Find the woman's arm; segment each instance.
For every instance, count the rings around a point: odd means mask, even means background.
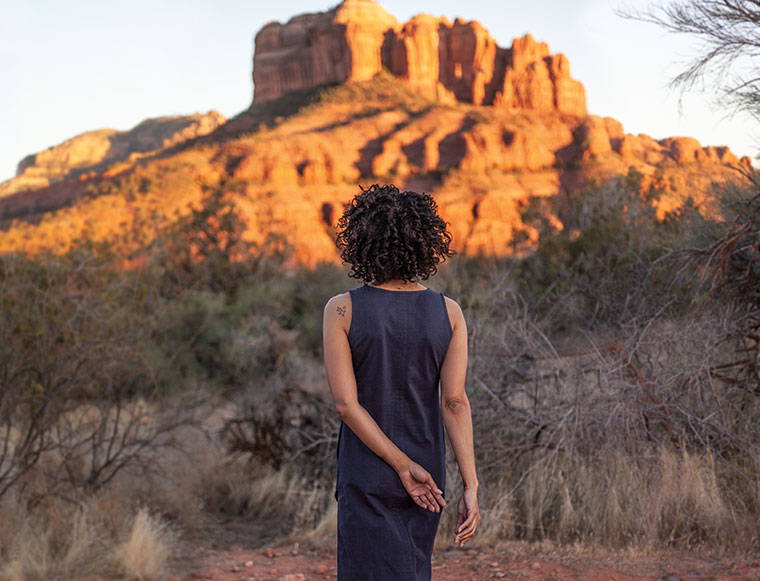
[[[460,306],[455,300],[445,297],[452,325],[453,334],[441,371],[441,402],[444,424],[455,454],[465,488],[477,488],[478,482],[475,463],[471,407],[465,388],[465,384],[468,360],[467,331],[466,323]]]
[[[331,298],[326,304],[323,315],[323,340],[324,360],[327,377],[337,412],[344,423],[374,452],[389,464],[399,475],[406,488],[418,504],[430,510],[437,511],[438,504],[445,505],[445,501],[432,477],[389,439],[369,413],[358,401],[357,388],[348,336],[351,317],[351,303],[350,294],[346,292]],[[426,478],[422,482],[418,481],[420,476]],[[420,489],[424,483],[425,490]]]
[[[441,398],[443,421],[454,451],[464,483],[464,489],[457,505],[458,515],[454,540],[461,546],[473,537],[481,519],[478,500],[478,481],[476,472],[473,437],[473,425],[470,403],[465,390],[465,383],[467,367],[467,330],[465,320],[459,304],[446,296],[446,303],[452,325],[452,336],[444,362],[441,369]]]

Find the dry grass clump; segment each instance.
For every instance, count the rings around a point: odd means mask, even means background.
[[[144,579],[154,578],[166,569],[174,543],[174,536],[171,531],[161,519],[150,514],[147,508],[141,507],[135,515],[127,538],[115,547],[112,557],[115,563],[119,565],[124,572],[133,578]]]
[[[23,504],[4,502],[0,510],[3,525],[0,529],[3,563],[0,567],[0,579],[9,581],[53,578],[72,578],[89,575],[129,575],[133,578],[148,579],[168,570],[170,557],[175,549],[177,536],[160,517],[151,515],[142,507],[131,515],[125,498],[108,494],[96,497],[75,505],[59,499],[48,499],[45,506],[31,510]]]
[[[523,537],[531,539],[551,538],[566,543],[581,541],[591,544],[619,547],[627,546],[692,548],[703,545],[718,547],[740,546],[757,539],[758,530],[757,523],[751,514],[740,514],[726,479],[731,466],[721,466],[711,454],[695,454],[684,451],[677,452],[664,446],[650,456],[630,456],[611,450],[604,450],[595,458],[545,456],[530,465],[523,481],[511,494],[512,504],[526,516],[519,527]]]

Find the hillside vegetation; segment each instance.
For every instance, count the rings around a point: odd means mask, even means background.
[[[324,377],[321,358],[321,310],[327,298],[360,282],[347,279],[344,270],[327,262],[310,269],[293,264],[289,241],[275,235],[258,244],[249,241],[233,195],[224,188],[205,188],[195,209],[161,230],[141,257],[141,268],[123,270],[120,256],[109,244],[79,244],[65,253],[3,254],[0,263],[4,324],[0,328],[0,452],[0,561],[8,578],[96,573],[147,575],[183,568],[180,560],[195,542],[262,544],[283,535],[328,546],[334,535],[334,457],[338,422]],[[757,346],[750,341],[759,306],[745,277],[757,273],[757,200],[751,188],[726,187],[714,194],[728,220],[710,220],[692,206],[656,221],[651,200],[642,199],[636,174],[586,191],[559,234],[537,212],[526,210],[525,219],[542,233],[538,250],[525,258],[454,257],[429,284],[461,303],[470,327],[469,395],[473,404],[484,517],[479,542],[516,539],[637,548],[699,548],[703,553],[757,550],[760,517]],[[457,469],[449,452],[449,494],[457,495]],[[450,535],[454,514],[445,513],[439,542]]]
[[[581,118],[572,115],[466,104],[442,104],[425,99],[385,71],[368,81],[322,87],[286,94],[275,100],[255,105],[211,132],[107,168],[101,174],[65,181],[0,199],[0,252],[66,252],[82,243],[107,245],[130,265],[132,256],[152,244],[158,233],[198,207],[205,188],[224,187],[232,197],[244,226],[244,239],[260,244],[270,236],[287,237],[293,248],[292,262],[311,267],[323,261],[338,264],[331,231],[343,205],[363,186],[379,181],[433,194],[461,252],[466,255],[519,256],[535,251],[541,230],[522,216],[539,213],[557,231],[564,227],[566,213],[587,188],[631,174],[639,175],[639,194],[652,200],[659,221],[689,202],[695,204],[706,217],[717,211],[708,192],[713,182],[739,181],[746,166],[725,148],[703,147],[689,138],[656,139],[626,134],[618,121],[593,115]]]

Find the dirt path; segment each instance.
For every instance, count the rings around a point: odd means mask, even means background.
[[[481,550],[477,548],[454,548],[434,553],[432,581],[475,581],[495,579],[518,579],[528,581],[561,581],[570,580],[599,581],[636,580],[687,581],[760,580],[760,559],[709,561],[690,556],[678,556],[666,558],[648,558],[594,557],[542,554],[518,546],[508,547],[496,550]],[[248,550],[236,546],[229,550],[197,549],[187,572],[178,577],[164,577],[161,581],[184,579],[223,581],[319,581],[336,579],[336,557],[328,551],[294,544],[269,547],[264,549]]]

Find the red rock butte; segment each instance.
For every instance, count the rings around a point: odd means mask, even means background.
[[[585,91],[581,83],[571,78],[569,61],[564,54],[551,55],[546,43],[537,41],[529,34],[514,40],[509,48],[499,47],[486,28],[478,22],[419,14],[402,24],[374,0],[346,0],[328,11],[297,15],[285,23],[269,22],[256,34],[253,62],[254,104],[275,99],[289,92],[330,84],[369,80],[383,69],[404,80],[423,96],[444,103],[464,102],[479,105],[491,105],[508,109],[526,109],[544,112],[554,111],[579,116],[587,115]]]
[[[202,203],[206,187],[230,188],[248,239],[261,243],[271,234],[283,235],[294,250],[295,263],[340,262],[335,246],[335,226],[345,204],[364,186],[377,182],[433,194],[460,254],[498,256],[527,254],[535,249],[545,223],[561,231],[568,208],[590,186],[627,175],[633,169],[640,174],[639,189],[650,198],[660,219],[692,200],[706,216],[717,211],[711,184],[741,177],[742,171],[752,169],[749,157],[739,158],[725,146],[704,146],[691,137],[662,137],[626,133],[619,120],[587,113],[584,87],[570,76],[569,60],[527,34],[514,40],[509,48],[499,47],[481,23],[419,14],[402,24],[373,0],[347,0],[327,11],[296,15],[283,24],[270,21],[256,33],[253,60],[254,99],[250,107],[228,120],[216,112],[149,119],[128,131],[101,129],[85,133],[22,159],[16,176],[0,184],[0,251],[68,250],[80,240],[107,242],[115,252],[136,257],[156,236],[154,224],[170,223]]]

